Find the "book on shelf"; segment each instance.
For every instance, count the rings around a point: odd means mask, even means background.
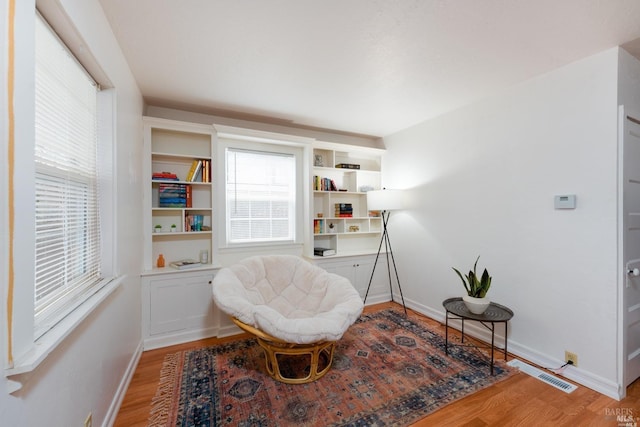
[[[191,209],[193,202],[192,188],[190,185],[186,185],[186,207]]]
[[[339,218],[346,217],[353,217],[353,208],[351,203],[337,203],[333,206],[335,206],[335,211],[334,215]]]
[[[314,250],[314,255],[317,256],[328,256],[335,255],[336,253],[335,249],[325,248],[319,247],[315,247]]]
[[[210,231],[210,228],[206,230],[203,224],[204,219],[203,215],[193,214],[185,215],[185,229],[184,227],[185,232],[195,231]]]
[[[154,172],[152,175],[152,180],[163,181],[177,181],[178,179],[177,175],[175,173],[167,172]]]
[[[314,176],[314,191],[338,191],[335,181],[329,178],[325,178],[315,175]]]
[[[203,160],[202,177],[201,181],[205,183],[211,182],[210,181],[210,161],[208,160]]]
[[[196,167],[193,174],[192,173],[191,179],[188,180],[191,182],[199,182],[203,181],[198,177],[202,174],[202,170],[203,160],[197,160]]]
[[[188,197],[191,192],[190,185],[184,184],[178,184],[160,183],[158,186],[158,207],[176,207],[181,208],[188,207]]]
[[[358,164],[344,163],[343,163],[336,164],[335,168],[352,169],[360,169],[360,165]]]
[[[194,177],[197,166],[198,166],[199,160],[193,160],[188,173],[185,179],[185,181],[190,182],[192,182]]]
[[[182,259],[184,260],[175,261],[170,263],[170,266],[174,268],[179,270],[183,270],[193,268],[195,268],[204,265],[199,262],[199,261],[192,259]]]

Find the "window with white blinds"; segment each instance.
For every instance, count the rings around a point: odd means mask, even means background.
[[[35,337],[40,336],[93,293],[101,282],[100,253],[100,220],[97,158],[97,85],[43,20],[38,16],[36,23],[35,136]]]
[[[227,243],[234,244],[242,243],[283,242],[295,240],[296,196],[296,160],[293,154],[244,150],[235,148],[226,148],[226,221]]]

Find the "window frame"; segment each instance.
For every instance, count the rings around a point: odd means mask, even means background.
[[[287,152],[290,150],[283,150],[279,147],[269,146],[262,150],[233,147],[226,147],[224,160],[225,174],[224,190],[225,196],[225,242],[227,246],[291,243],[296,241],[297,211],[300,202],[297,196],[297,191],[299,184],[296,176],[299,168],[297,164],[297,156],[295,152]],[[240,219],[231,217],[232,203],[237,203],[242,200],[239,198],[232,199],[230,196],[229,182],[230,166],[230,160],[229,156],[231,153],[254,155],[276,158],[289,159],[290,165],[293,169],[289,178],[293,180],[293,184],[286,187],[289,191],[286,199],[287,205],[287,216],[286,218],[289,223],[287,229],[287,236],[282,238],[271,236],[262,238],[252,237],[242,239],[232,236],[232,231],[234,227],[233,223],[246,221],[253,223],[260,220],[251,216]],[[273,224],[274,217],[270,215],[263,219]],[[264,201],[275,202],[282,201],[274,198],[268,198]],[[249,209],[250,212],[254,209]]]
[[[11,334],[5,336],[8,352],[3,356],[5,376],[12,379],[8,383],[8,391],[12,393],[21,388],[22,374],[33,371],[95,310],[124,282],[125,277],[119,274],[115,254],[117,245],[115,177],[115,125],[116,90],[99,66],[96,60],[76,33],[68,30],[72,25],[68,17],[61,13],[60,5],[38,2],[38,10],[33,10],[30,30],[35,34],[36,13],[50,26],[79,64],[89,71],[102,88],[97,97],[98,118],[98,170],[100,191],[99,195],[102,263],[103,278],[98,286],[74,310],[51,326],[44,334],[37,338],[34,331],[35,253],[35,216],[33,208],[35,197],[35,164],[34,160],[35,136],[35,102],[26,99],[35,100],[35,88],[32,81],[35,77],[35,37],[17,38],[15,43],[16,63],[8,66],[32,67],[30,72],[18,74],[11,84],[18,93],[15,99],[21,114],[8,118],[16,128],[15,138],[6,140],[8,149],[14,151],[13,165],[20,165],[15,171],[13,185],[9,184],[5,188],[8,202],[2,213],[8,218],[13,215],[15,219],[8,234],[15,236],[12,247],[3,237],[4,247],[8,252],[7,270],[11,270],[7,289],[13,294],[8,301],[8,321],[11,325]],[[70,47],[82,48],[80,57]],[[21,33],[30,31],[22,26]]]
[[[36,340],[79,306],[104,285],[102,270],[100,213],[105,204],[100,198],[98,159],[99,138],[98,131],[98,112],[100,86],[87,71],[41,15],[36,13],[36,52],[35,67],[41,74],[36,73],[36,88],[35,92],[36,122],[36,146],[45,150],[42,154],[36,148],[35,163],[36,201],[36,274],[35,291],[34,330]],[[68,155],[56,156],[55,152],[66,153],[73,152],[78,145],[81,162],[70,159]],[[76,124],[81,126],[80,134],[73,131]],[[51,249],[61,253],[52,259]],[[39,54],[44,52],[43,63],[39,62]],[[60,247],[48,249],[53,242]],[[62,68],[68,71],[63,74],[56,72]],[[75,247],[74,254],[68,251]],[[72,76],[74,83],[68,81]],[[49,225],[53,219],[53,228]]]
[[[299,246],[303,245],[305,234],[305,219],[308,214],[308,195],[305,177],[309,175],[308,161],[311,151],[311,145],[314,139],[309,138],[214,124],[216,152],[219,160],[217,174],[220,190],[216,196],[218,233],[217,244],[220,250],[226,250],[254,248],[262,250],[271,247],[279,247],[295,245]],[[233,243],[229,242],[227,214],[226,181],[226,153],[228,149],[293,155],[295,159],[295,179],[294,236],[292,240],[281,241],[243,242]]]

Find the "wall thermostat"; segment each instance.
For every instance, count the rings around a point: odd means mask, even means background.
[[[556,195],[554,199],[554,205],[555,209],[576,209],[576,195]]]

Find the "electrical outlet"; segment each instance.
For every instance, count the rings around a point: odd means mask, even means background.
[[[89,413],[84,422],[84,427],[92,427],[92,413]]]
[[[578,366],[578,358],[577,354],[565,350],[565,362],[571,362],[572,365],[576,367]]]

